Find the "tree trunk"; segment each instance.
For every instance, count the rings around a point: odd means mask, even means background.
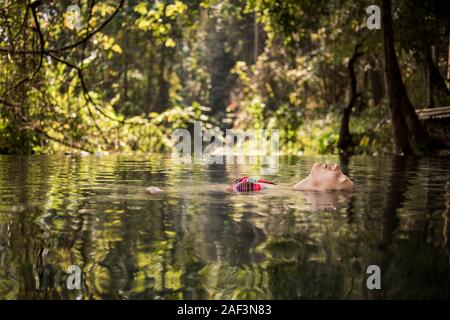
[[[259,31],[257,18],[256,11],[254,14],[254,46],[253,50],[254,58],[254,64],[256,64],[258,56],[259,40]]]
[[[168,84],[165,78],[164,73],[166,65],[166,48],[164,43],[161,44],[160,59],[160,67],[158,80],[159,84],[159,97],[157,105],[155,107],[154,111],[157,112],[162,112],[167,108],[168,100]]]
[[[427,44],[425,51],[425,73],[427,88],[427,95],[426,108],[430,108],[434,107],[433,90],[432,79],[431,75],[432,75],[431,67],[432,69],[432,59],[429,46]]]
[[[406,90],[403,83],[400,83],[403,89],[402,100],[401,104],[404,118],[405,118],[408,130],[408,134],[411,146],[415,149],[416,153],[421,153],[429,149],[430,145],[429,146],[430,140],[428,134],[420,122],[414,108],[411,103],[406,93]]]
[[[149,48],[149,56],[147,74],[147,81],[146,98],[145,107],[146,113],[150,113],[150,112],[154,107],[153,102],[154,104],[154,95],[153,84],[152,80],[154,75],[153,70],[154,57],[153,54],[153,48]],[[150,40],[152,40],[151,37]]]
[[[435,63],[432,62],[431,67],[431,79],[433,87],[433,92],[434,96],[439,104],[439,106],[444,106],[448,105],[449,102],[450,104],[450,91],[447,87],[445,83],[445,81]]]
[[[340,153],[347,153],[352,144],[352,137],[349,130],[349,121],[351,112],[355,105],[358,97],[357,86],[356,73],[355,75],[354,65],[357,60],[362,54],[362,53],[358,51],[361,45],[362,44],[357,44],[348,64],[348,69],[350,80],[350,98],[348,104],[343,108],[340,131],[339,137],[338,146]]]
[[[428,136],[420,123],[408,97],[403,83],[397,58],[394,45],[394,39],[391,10],[391,0],[381,0],[382,24],[383,45],[384,53],[384,67],[386,86],[389,103],[389,107],[391,119],[394,144],[396,154],[410,154],[414,152],[412,146],[419,148],[425,147]]]
[[[450,102],[450,91],[446,86],[444,78],[441,74],[437,65],[436,66],[436,61],[439,61],[436,50],[434,50],[433,55],[430,55],[430,61],[429,59],[430,67],[430,78],[432,91],[434,100],[438,105],[440,107],[447,106]]]
[[[169,98],[169,94],[168,92],[169,88],[169,84],[165,76],[166,63],[167,53],[167,49],[165,43],[161,41],[160,54],[160,60],[158,80],[159,91],[158,94],[158,100],[155,106],[153,111],[160,113],[166,110],[168,106]],[[166,11],[167,9],[167,4],[168,3],[164,2],[162,21],[163,23],[167,23]]]
[[[383,85],[382,76],[383,78],[382,72],[378,69],[376,60],[375,60],[373,56],[369,55],[369,61],[371,65],[371,67],[369,71],[369,82],[373,97],[375,106],[378,106],[381,102],[384,96]]]
[[[426,59],[425,63],[427,70],[428,89],[430,96],[428,98],[427,102],[432,102],[427,104],[427,107],[432,107],[436,105],[441,106],[446,106],[450,101],[450,92],[446,86],[445,81],[438,68],[435,62],[439,60],[433,56],[435,56],[435,52],[433,53],[431,52],[432,48],[428,47],[427,46],[425,54],[426,54],[425,59]]]
[[[125,107],[123,111],[126,116],[128,113],[128,68],[128,58],[126,54],[126,52],[123,56],[124,66],[124,73],[123,86],[124,94],[123,101],[122,105]],[[129,33],[125,32],[125,48],[128,48],[128,34]]]
[[[448,52],[447,69],[447,74],[448,88],[450,91],[450,35],[449,33],[449,37],[448,41],[449,39],[448,43],[449,41],[448,48]]]

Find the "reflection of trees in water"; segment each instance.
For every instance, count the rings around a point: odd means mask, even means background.
[[[177,298],[339,298],[446,297],[449,282],[448,251],[448,222],[449,194],[448,177],[438,177],[428,174],[428,167],[445,168],[445,159],[424,162],[420,159],[393,158],[390,164],[367,162],[364,168],[375,173],[359,183],[363,189],[335,211],[326,210],[306,211],[304,199],[290,196],[279,198],[236,196],[204,189],[201,194],[168,195],[154,201],[144,196],[133,198],[137,190],[127,186],[128,181],[140,180],[144,171],[150,181],[161,179],[173,186],[182,181],[188,185],[213,184],[227,172],[201,170],[188,177],[179,172],[163,175],[153,168],[127,172],[129,164],[119,159],[103,167],[86,159],[63,160],[57,165],[41,161],[34,163],[27,161],[10,162],[7,168],[0,172],[0,178],[14,185],[14,191],[6,202],[19,205],[16,213],[0,218],[0,265],[1,297],[41,299],[75,298],[79,293],[65,289],[66,271],[70,264],[80,265],[84,272],[82,290],[84,298],[115,298],[134,299]],[[380,264],[382,271],[382,292],[368,292],[365,287],[366,267],[370,264]],[[105,188],[104,175],[118,179],[121,187]],[[442,193],[441,181],[447,181],[447,193]],[[423,184],[424,177],[429,181],[425,194]],[[353,174],[358,180],[358,171],[353,164]]]
[[[376,291],[374,293],[375,297],[385,297],[385,291],[389,284],[389,269],[391,268],[392,260],[397,252],[389,250],[396,236],[396,232],[400,224],[400,220],[397,211],[403,204],[405,200],[405,194],[407,191],[410,177],[407,174],[407,172],[417,172],[417,159],[412,157],[407,158],[394,156],[392,157],[391,166],[389,173],[387,189],[384,209],[382,213],[383,225],[382,237],[379,246],[381,253],[381,259],[379,263],[383,277],[382,278],[382,287],[384,290],[380,292]]]
[[[246,285],[254,281],[249,279],[254,275],[250,271],[252,265],[259,263],[264,256],[254,251],[255,247],[265,239],[264,233],[252,223],[244,218],[236,220],[234,215],[238,212],[244,216],[246,212],[233,207],[233,201],[228,202],[225,198],[229,195],[212,189],[203,194],[203,198],[182,198],[185,209],[182,215],[184,231],[179,241],[177,250],[186,255],[186,251],[191,251],[190,257],[183,257],[189,261],[195,256],[196,262],[184,268],[183,280],[185,287],[183,294],[185,298],[211,298],[212,292],[217,292],[215,298],[222,296],[227,297],[241,294],[240,290],[247,291]],[[213,170],[208,172],[203,181],[206,185],[215,183],[217,173]],[[235,288],[235,282],[242,280],[242,288]],[[186,261],[178,261],[183,269]],[[255,289],[255,284],[250,286]],[[224,172],[220,172],[222,177]]]
[[[450,265],[450,226],[449,228],[450,220],[450,182],[447,182],[445,188],[445,209],[442,215],[444,221],[443,224],[443,229],[442,233],[443,239],[443,247],[447,254],[449,263]]]
[[[55,280],[58,270],[51,264],[52,260],[49,254],[49,248],[54,240],[49,237],[48,230],[44,230],[35,222],[42,213],[42,208],[34,204],[30,195],[33,194],[34,198],[43,197],[49,188],[35,189],[30,186],[36,181],[46,182],[48,178],[44,173],[48,168],[44,160],[37,167],[36,163],[32,163],[28,157],[4,164],[4,170],[1,177],[4,181],[8,181],[8,186],[13,186],[13,191],[7,201],[15,206],[18,210],[8,219],[8,238],[5,242],[5,258],[2,264],[2,268],[5,272],[1,278],[3,283],[10,282],[5,286],[9,292],[1,292],[2,297],[25,299],[42,299],[59,298],[58,292],[54,290]]]
[[[349,203],[346,209],[348,219],[344,223],[336,219],[333,225],[321,224],[321,231],[317,237],[310,237],[309,232],[301,229],[272,237],[266,249],[279,255],[283,248],[291,253],[286,257],[272,256],[267,269],[271,280],[271,291],[274,297],[287,298],[325,298],[362,297],[371,298],[416,297],[443,297],[448,296],[447,286],[441,284],[450,282],[448,265],[444,265],[444,260],[436,257],[442,257],[437,248],[439,243],[432,238],[438,232],[420,223],[433,217],[421,216],[415,211],[413,217],[409,214],[423,198],[416,201],[417,195],[423,193],[423,186],[419,184],[422,177],[417,177],[418,159],[393,158],[387,173],[386,185],[374,184],[359,197],[365,197],[371,204],[367,206],[355,202]],[[369,264],[377,264],[381,266],[383,291],[369,292],[365,287],[366,269]],[[314,250],[304,243],[312,243],[323,252],[319,260],[314,255]],[[433,200],[434,208],[442,206],[438,199],[435,194]],[[380,205],[379,190],[385,190],[382,207]],[[432,276],[428,270],[438,271]],[[355,205],[360,209],[358,214],[355,210]]]
[[[450,284],[450,271],[440,248],[439,241],[436,237],[438,230],[431,227],[432,220],[436,218],[434,210],[442,203],[442,197],[432,188],[427,188],[426,203],[416,202],[417,194],[423,192],[423,179],[429,180],[430,176],[424,177],[418,158],[393,158],[392,168],[384,213],[384,227],[382,240],[380,244],[381,256],[382,284],[383,290],[375,295],[375,297],[390,298],[388,297],[418,298],[449,297],[448,288]],[[417,211],[417,206],[423,209]]]

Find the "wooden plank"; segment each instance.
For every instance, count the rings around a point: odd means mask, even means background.
[[[427,108],[421,109],[417,109],[416,112],[420,120],[439,119],[443,119],[450,118],[450,106],[445,106],[447,107]]]

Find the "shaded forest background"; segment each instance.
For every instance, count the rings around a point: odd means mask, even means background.
[[[0,0],[0,154],[48,153],[69,151],[102,152],[158,152],[169,148],[171,134],[175,128],[190,127],[194,120],[202,120],[207,128],[276,128],[280,130],[280,144],[283,152],[291,154],[323,153],[421,153],[448,147],[448,123],[432,126],[419,122],[414,108],[450,106],[449,77],[450,3],[446,1],[390,0],[375,1],[319,0],[276,1],[272,0],[236,0],[82,1],[23,1]],[[373,4],[381,6],[382,29],[367,29],[367,7]],[[71,25],[67,8],[77,4],[81,15],[78,26]]]

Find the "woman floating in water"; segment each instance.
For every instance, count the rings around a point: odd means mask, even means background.
[[[334,164],[315,163],[313,166],[309,175],[294,186],[294,190],[328,191],[326,190],[354,190],[354,183],[343,173],[338,165]],[[227,188],[228,191],[242,192],[261,191],[273,188],[275,183],[256,178],[243,177],[236,180],[230,185]]]
[[[309,175],[294,186],[294,190],[311,191],[328,191],[332,190],[341,191],[350,191],[355,189],[353,182],[345,175],[337,164],[314,163]],[[275,183],[267,181],[262,179],[245,176],[235,180],[232,184],[227,187],[227,191],[242,192],[254,192],[267,190],[276,187]],[[162,192],[162,190],[156,187],[150,187],[146,189],[149,194],[156,194]]]

